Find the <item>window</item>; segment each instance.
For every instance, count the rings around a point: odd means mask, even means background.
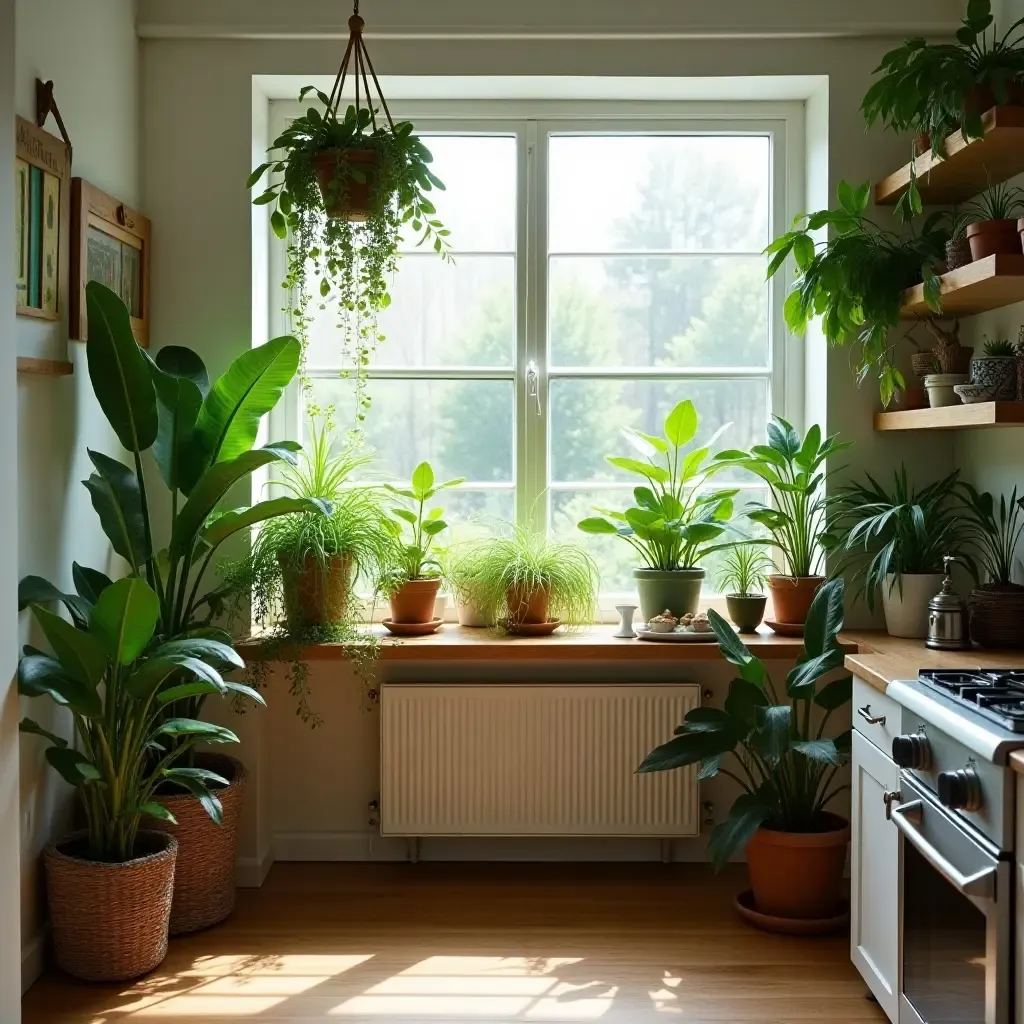
[[[600,566],[605,594],[630,593],[633,549],[613,538],[586,537],[575,526],[596,505],[617,508],[630,500],[634,482],[605,463],[605,454],[627,454],[622,428],[659,432],[666,412],[682,398],[692,398],[701,416],[701,442],[729,423],[719,447],[744,447],[762,442],[770,412],[785,410],[776,284],[766,283],[763,248],[788,220],[781,206],[784,121],[705,122],[682,118],[621,122],[597,116],[574,122],[547,120],[439,121],[415,118],[448,190],[437,197],[438,214],[450,229],[456,265],[446,265],[433,253],[408,246],[392,289],[392,305],[380,318],[384,341],[372,367],[366,441],[380,455],[375,474],[403,480],[420,460],[430,459],[440,477],[465,476],[466,484],[445,498],[458,537],[474,519],[526,521],[589,546]],[[343,420],[352,385],[338,377],[336,330],[329,312],[314,322],[308,361],[316,402],[336,405]],[[754,481],[736,480],[752,496],[762,497]]]

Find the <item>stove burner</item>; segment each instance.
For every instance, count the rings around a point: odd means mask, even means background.
[[[964,671],[923,669],[919,673],[919,679],[924,683],[938,690],[957,703],[996,722],[1009,731],[1024,733],[1024,670],[996,669]]]

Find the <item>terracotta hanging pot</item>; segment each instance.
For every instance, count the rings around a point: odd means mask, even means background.
[[[350,555],[334,554],[323,564],[314,554],[307,554],[298,570],[289,564],[283,553],[278,556],[281,564],[285,615],[290,629],[338,623],[344,619],[351,591],[351,580],[354,564]]]
[[[391,621],[397,624],[424,624],[434,621],[435,600],[442,581],[438,578],[408,580],[390,596]]]
[[[791,624],[801,624],[805,622],[816,592],[825,583],[825,577],[821,576],[798,577],[779,575],[770,575],[769,582],[773,605],[773,618],[776,622]]]
[[[532,590],[523,585],[515,585],[508,588],[506,596],[508,627],[512,630],[521,625],[538,625],[549,622],[550,590],[545,587],[539,587]]]
[[[972,260],[976,262],[989,256],[999,254],[1021,254],[1022,248],[1021,237],[1018,232],[1018,221],[1010,219],[984,221],[968,225],[966,232],[972,255]]]
[[[380,157],[375,149],[332,149],[323,151],[314,157],[314,167],[327,216],[331,219],[361,222],[368,220],[373,208],[373,191],[378,173]],[[345,163],[363,177],[363,181],[354,180],[347,172]]]

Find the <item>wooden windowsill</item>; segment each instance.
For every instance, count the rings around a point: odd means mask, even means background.
[[[382,638],[381,660],[395,662],[594,660],[622,662],[681,661],[691,662],[716,661],[722,658],[716,643],[664,643],[613,638],[614,626],[596,626],[572,633],[560,632],[544,638],[502,636],[490,630],[466,628],[447,622],[439,632],[425,637],[399,639],[386,636],[381,628],[374,626],[374,634]],[[802,639],[780,637],[764,627],[755,635],[741,637],[753,653],[765,660],[795,660],[803,651]],[[305,647],[301,654],[307,661],[331,661],[345,658],[344,646],[339,644],[318,644]],[[259,637],[240,641],[238,646],[243,655],[259,647]],[[856,644],[843,638],[844,646],[851,652],[856,651]]]

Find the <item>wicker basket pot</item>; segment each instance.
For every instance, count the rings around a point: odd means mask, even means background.
[[[969,601],[971,638],[983,647],[998,649],[1024,649],[1024,586],[1012,584],[987,584],[973,589]]]
[[[947,269],[951,271],[971,263],[972,255],[969,241],[965,237],[948,240],[945,244],[946,259]]]
[[[923,379],[927,375],[935,373],[939,371],[939,362],[934,352],[930,351],[920,351],[912,354],[911,359],[911,363],[913,371],[916,377]]]
[[[156,799],[175,816],[177,824],[154,820],[152,827],[168,833],[177,840],[178,850],[170,924],[170,935],[177,935],[195,931],[220,923],[231,914],[235,901],[235,870],[237,846],[237,829],[247,775],[241,762],[227,755],[203,753],[196,755],[194,766],[212,771],[230,780],[230,786],[215,790],[222,805],[222,823],[218,826],[202,807],[198,799],[190,794],[157,795]]]
[[[117,864],[86,859],[87,833],[80,830],[45,848],[43,858],[56,964],[65,972],[86,981],[111,982],[135,978],[154,970],[166,956],[177,847],[176,839],[162,832],[139,831],[135,859]]]
[[[956,344],[957,345],[940,345],[933,350],[939,365],[939,372],[943,374],[969,374],[970,368],[970,363],[973,353],[973,347]]]

